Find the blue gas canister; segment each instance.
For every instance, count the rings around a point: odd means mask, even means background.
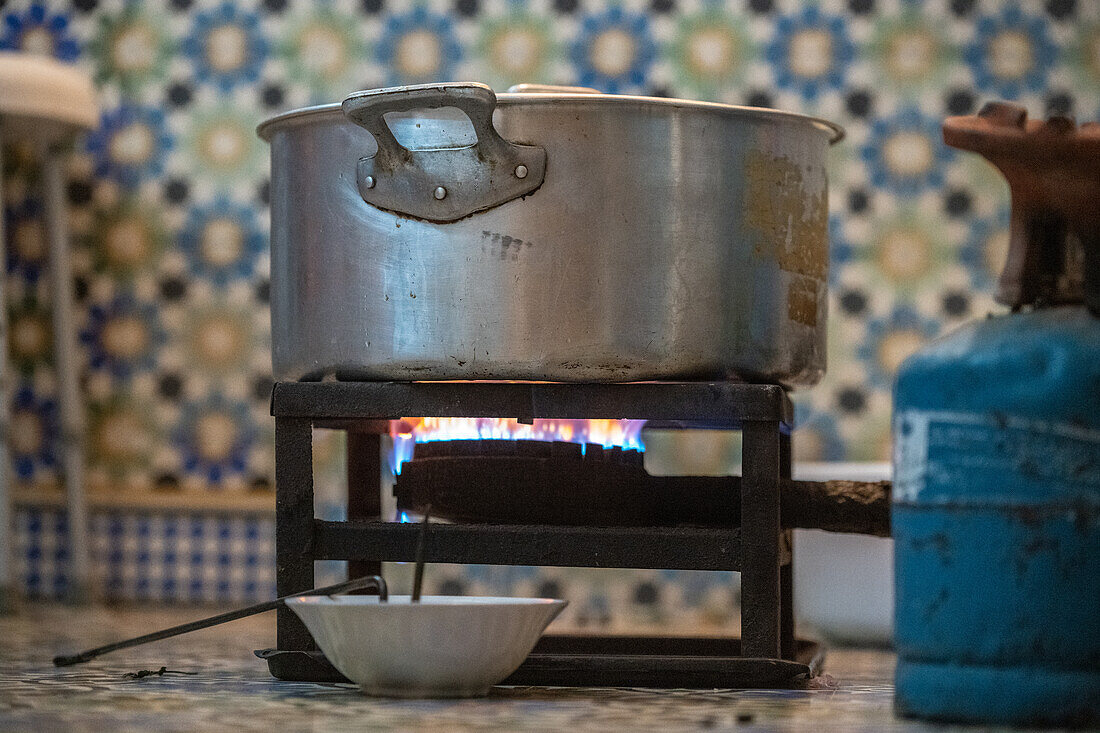
[[[1006,175],[1013,195],[1010,249],[997,296],[1013,312],[972,323],[929,345],[901,366],[895,387],[893,536],[895,540],[897,669],[895,706],[898,714],[958,722],[1077,725],[1100,724],[1100,124],[1077,126],[1066,118],[1030,122],[1023,107],[994,102],[976,116],[949,118],[943,127],[947,144],[983,154]]]

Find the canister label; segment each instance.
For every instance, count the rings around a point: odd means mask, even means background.
[[[993,413],[980,414],[956,411],[905,410],[896,415],[894,421],[894,478],[893,497],[895,502],[939,501],[955,503],[980,502],[1005,503],[1023,503],[1082,499],[1100,502],[1100,430],[1072,425],[1063,422],[1030,420]]]

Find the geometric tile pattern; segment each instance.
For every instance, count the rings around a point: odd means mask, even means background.
[[[885,459],[889,454],[890,387],[898,363],[928,339],[996,308],[990,296],[1006,249],[1008,190],[987,164],[943,146],[938,127],[944,115],[973,113],[986,99],[1005,98],[1025,104],[1033,114],[1073,114],[1082,122],[1100,118],[1100,4],[1070,0],[1010,4],[992,0],[537,0],[421,0],[417,2],[265,0],[229,3],[218,0],[30,1],[0,7],[0,48],[48,53],[87,68],[101,86],[101,126],[79,143],[67,170],[84,391],[89,410],[88,451],[90,491],[271,491],[273,426],[267,413],[270,387],[267,151],[253,127],[273,113],[312,103],[336,101],[355,89],[438,80],[481,79],[499,90],[522,81],[590,85],[603,91],[684,97],[788,109],[836,120],[849,134],[829,157],[831,252],[828,374],[822,384],[797,395],[796,456],[803,459]],[[57,484],[59,430],[51,363],[40,169],[32,150],[7,144],[3,163],[14,410],[13,458],[18,482],[29,490]],[[163,593],[164,577],[140,581],[119,576],[120,584],[146,582],[141,593]]]
[[[94,587],[108,600],[171,601],[194,603],[237,603],[274,597],[274,524],[269,518],[219,516],[116,513],[93,513],[89,524]],[[66,574],[65,513],[43,509],[29,509],[17,512],[15,577],[20,580],[27,594],[33,597],[54,597],[63,595],[69,586]]]

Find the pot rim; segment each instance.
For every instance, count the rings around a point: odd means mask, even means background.
[[[525,104],[585,103],[597,107],[608,105],[687,109],[726,114],[740,118],[808,123],[830,133],[829,145],[839,143],[846,135],[845,129],[836,123],[821,118],[783,110],[672,98],[611,94],[530,92],[507,92],[496,94],[497,104],[507,106]],[[331,103],[294,109],[278,114],[263,121],[256,128],[257,135],[269,143],[275,128],[307,118],[333,115],[345,120],[340,103]]]

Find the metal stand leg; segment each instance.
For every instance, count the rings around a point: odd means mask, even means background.
[[[793,548],[791,530],[782,532],[781,539],[783,546],[790,550],[791,562],[782,565],[780,569],[780,636],[781,658],[786,659],[794,659],[796,654],[796,635],[793,604]]]
[[[745,421],[743,425],[743,457],[741,495],[741,512],[742,654],[747,657],[776,658],[780,657],[780,520],[779,507],[780,437],[778,421]]]
[[[67,516],[71,582],[69,587],[68,600],[75,603],[85,603],[91,599],[91,572],[87,534],[88,517],[84,492],[83,407],[80,400],[73,317],[71,255],[69,243],[63,164],[60,154],[48,147],[43,149],[46,227],[50,260],[49,264],[50,286],[53,310],[54,360],[57,376],[60,413],[62,465],[67,498]]]
[[[313,536],[314,502],[312,446],[312,421],[304,418],[276,418],[276,580],[278,597],[314,588]],[[277,647],[281,650],[312,650],[315,646],[313,640],[305,626],[288,607],[280,607],[277,611]]]
[[[349,521],[377,520],[381,518],[381,434],[360,432],[350,428],[347,432],[347,517]],[[348,579],[381,574],[381,562],[368,560],[362,561],[348,561]]]
[[[781,656],[785,659],[794,659],[796,654],[796,635],[793,605],[793,539],[791,529],[781,533],[781,541],[787,550],[790,558],[789,562],[780,567],[780,636]],[[792,455],[791,436],[788,431],[780,434],[780,478],[789,479],[792,475]]]
[[[0,615],[13,612],[15,605],[14,548],[14,535],[13,530],[14,514],[10,482],[10,458],[8,448],[9,413],[11,401],[10,396],[10,374],[7,356],[8,333],[6,287],[6,268],[0,268]],[[3,212],[2,174],[0,176],[0,263],[5,255],[7,242]]]

